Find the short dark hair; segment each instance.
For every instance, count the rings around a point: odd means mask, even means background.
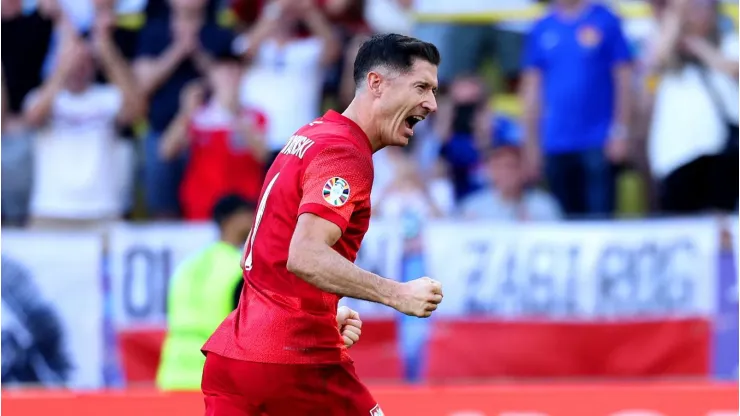
[[[214,222],[219,226],[222,226],[224,222],[236,214],[244,211],[251,212],[255,210],[256,204],[252,201],[247,200],[238,195],[233,194],[229,194],[220,198],[213,207],[212,214]]]
[[[361,45],[354,62],[354,80],[357,87],[361,84],[368,72],[379,66],[386,66],[404,72],[408,72],[417,58],[438,66],[441,60],[437,47],[431,43],[425,42],[415,38],[397,34],[378,34],[373,36]]]

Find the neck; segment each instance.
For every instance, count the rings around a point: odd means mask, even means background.
[[[367,136],[374,153],[384,147],[380,139],[380,133],[372,118],[369,104],[359,100],[357,95],[342,114],[357,124]]]
[[[196,21],[200,24],[202,24],[204,20],[203,14],[200,10],[193,8],[178,8],[173,10],[172,16],[175,21]]]
[[[218,91],[214,94],[214,98],[219,105],[231,112],[235,112],[238,110],[238,106],[236,98],[231,91]]]
[[[563,1],[557,4],[557,9],[564,15],[568,17],[573,17],[578,15],[583,9],[588,2],[584,0],[577,0],[575,1]]]

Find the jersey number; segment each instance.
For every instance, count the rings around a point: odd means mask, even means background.
[[[278,172],[269,183],[259,204],[257,210],[254,224],[247,240],[245,249],[247,253],[244,263],[244,268],[247,272],[252,269],[252,250],[255,238],[262,218],[266,207],[266,202],[273,186],[278,178],[280,172]]]

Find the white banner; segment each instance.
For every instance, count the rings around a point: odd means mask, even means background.
[[[441,223],[428,225],[425,236],[427,266],[431,276],[443,283],[445,298],[437,314],[442,315],[478,314],[501,317],[524,318],[578,319],[707,315],[715,310],[716,260],[718,245],[717,223],[711,219],[679,220],[559,223],[543,224]]]
[[[403,238],[401,227],[394,223],[373,221],[363,241],[355,265],[385,278],[400,281],[402,272]],[[360,313],[361,319],[393,316],[393,311],[389,307],[375,303],[348,298],[341,299],[340,305],[346,305]]]
[[[2,238],[2,387],[18,383],[30,383],[47,386],[65,386],[73,388],[97,388],[103,385],[104,344],[103,323],[103,296],[101,284],[102,237],[94,233],[52,233],[9,231],[3,230]]]
[[[217,239],[217,229],[212,224],[190,224],[186,223],[160,224],[153,223],[145,225],[119,224],[111,229],[109,243],[109,259],[114,320],[118,329],[129,329],[138,327],[161,326],[166,325],[166,304],[168,283],[176,267],[189,256],[204,248]]]
[[[209,224],[163,224],[139,225],[119,224],[111,230],[109,248],[114,318],[118,329],[133,329],[139,327],[162,327],[166,325],[166,299],[169,280],[178,265],[188,257],[217,239],[217,230]],[[402,248],[398,227],[387,224],[373,222],[364,240],[356,263],[366,269],[388,278],[399,279]],[[372,316],[389,312],[387,307],[352,299],[345,299],[341,302],[348,305],[362,314]]]

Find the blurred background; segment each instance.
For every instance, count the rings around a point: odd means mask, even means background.
[[[487,0],[2,0],[2,227],[2,404],[12,414],[36,415],[55,405],[61,414],[95,409],[96,414],[203,414],[197,393],[175,399],[154,390],[198,390],[203,358],[197,349],[235,305],[240,289],[239,251],[249,232],[264,173],[292,133],[330,108],[342,111],[353,97],[352,63],[361,42],[374,33],[397,32],[433,42],[441,51],[439,112],[418,126],[408,148],[388,148],[374,155],[373,221],[357,263],[383,276],[401,281],[427,275],[444,282],[445,302],[432,320],[409,319],[378,305],[344,299],[365,321],[361,342],[351,350],[358,371],[389,415],[607,415],[639,409],[652,415],[737,415],[738,337],[737,239],[738,221],[738,2],[733,0]],[[48,395],[61,389],[90,392],[83,396]]]

